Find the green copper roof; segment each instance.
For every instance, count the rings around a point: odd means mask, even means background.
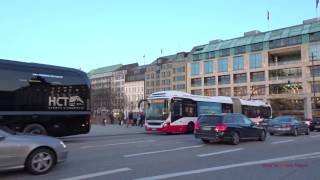
[[[263,32],[256,35],[246,36],[236,38],[222,41],[217,43],[209,44],[205,45],[205,47],[200,51],[196,51],[192,54],[199,54],[207,52],[213,51],[230,48],[247,45],[252,44],[279,39],[296,36],[320,31],[320,21],[308,24],[303,24],[295,26],[284,28],[266,32]]]
[[[115,64],[117,65],[108,66],[92,70],[88,73],[89,77],[94,75],[106,73],[115,71],[122,67],[124,65],[120,64]]]

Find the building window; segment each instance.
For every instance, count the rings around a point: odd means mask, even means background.
[[[320,44],[312,44],[314,45],[310,45],[309,48],[309,60],[312,61],[312,57],[311,57],[313,53],[313,57],[315,61],[318,60],[320,60]]]
[[[215,96],[216,94],[216,92],[214,88],[209,88],[211,89],[204,89],[204,96]]]
[[[218,91],[218,95],[221,96],[231,96],[231,88],[219,88]]]
[[[254,82],[265,81],[265,72],[263,71],[259,72],[251,72],[250,75],[250,82]]]
[[[164,80],[162,80],[162,85],[166,85],[166,81]]]
[[[272,94],[301,94],[303,92],[302,83],[292,83],[290,84],[285,83],[281,84],[271,84],[269,87],[269,93]]]
[[[320,81],[315,81],[314,86],[312,82],[310,83],[311,89],[312,94],[313,92],[318,93],[320,92]]]
[[[228,70],[228,59],[226,58],[221,58],[223,59],[219,59],[218,64],[219,73],[220,72],[227,72]]]
[[[233,58],[233,70],[243,70],[244,68],[244,60],[243,56],[237,56]]]
[[[234,83],[246,83],[247,81],[247,74],[246,73],[242,73],[240,74],[234,74]]]
[[[231,55],[230,54],[230,49],[221,49],[223,50],[219,50],[219,53],[220,57],[223,57]]]
[[[196,95],[202,95],[202,90],[200,89],[198,90],[191,90],[191,94]]]
[[[261,68],[262,66],[262,58],[261,53],[257,53],[253,54],[250,54],[250,68],[252,69]]]
[[[185,80],[185,76],[176,76],[174,79],[174,81],[184,81]]]
[[[200,54],[193,54],[193,61],[197,61],[200,60]]]
[[[151,75],[151,79],[154,79],[154,74],[152,73]]]
[[[247,87],[245,86],[241,86],[243,87],[234,87],[234,96],[246,96],[247,94]]]
[[[311,42],[319,41],[320,39],[320,32],[317,32],[309,34],[310,43]]]
[[[210,86],[215,85],[215,77],[214,76],[212,77],[205,77],[204,80],[204,85],[206,86]]]
[[[303,43],[302,42],[302,36],[300,35],[298,36],[290,37],[281,39],[277,39],[275,40],[269,41],[269,48],[271,49],[278,48],[282,47],[295,45]]]
[[[185,89],[185,84],[176,84],[178,85],[174,85],[174,89],[177,90],[181,90]]]
[[[278,80],[294,78],[301,78],[302,76],[302,72],[301,68],[288,68],[286,69],[270,70],[269,73],[269,79],[272,80]]]
[[[259,51],[263,50],[263,43],[261,42],[262,43],[258,43],[252,44],[250,45],[251,49],[252,52]]]
[[[176,67],[174,70],[175,73],[180,73],[185,72],[185,67]]]
[[[213,61],[206,61],[205,60],[204,65],[205,74],[208,74],[213,73]]]
[[[218,84],[221,85],[226,84],[230,84],[230,75],[224,75],[222,76],[218,76]]]
[[[259,85],[257,86],[251,86],[251,96],[265,95],[266,93],[266,86],[264,85]]]
[[[165,77],[166,76],[166,72],[162,72],[161,75],[161,77]]]
[[[195,79],[191,79],[191,86],[193,87],[197,87],[202,86],[202,82],[201,78],[193,78]]]
[[[246,46],[240,46],[235,48],[235,53],[236,55],[245,53],[246,51]]]
[[[191,68],[191,75],[195,76],[193,75],[199,75],[200,73],[199,67],[200,69],[199,63],[192,63]]]
[[[215,58],[215,51],[211,51],[210,53],[209,51],[209,59]]]
[[[315,77],[320,77],[320,66],[318,65],[316,66],[310,67],[310,75],[312,78],[313,74]]]
[[[169,71],[166,73],[168,78],[169,77],[171,76],[171,72]]]

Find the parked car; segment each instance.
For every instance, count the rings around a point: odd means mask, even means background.
[[[25,169],[32,174],[38,175],[47,173],[58,163],[65,161],[67,159],[68,151],[65,144],[60,140],[50,137],[39,135],[34,135],[17,133],[13,132],[9,129],[4,127],[0,127],[0,171],[3,171],[19,169]]]
[[[268,125],[272,119],[265,119],[258,124],[266,129],[268,128]]]
[[[240,140],[247,140],[252,139],[256,140],[265,141],[267,134],[266,130],[262,127],[257,125],[244,115],[240,114],[207,114],[205,115],[200,115],[197,120],[195,126],[195,130],[194,132],[195,138],[199,138],[205,143],[215,142],[220,141],[225,141],[235,145],[239,144]]]
[[[307,124],[296,119],[295,117],[291,116],[280,116],[278,117],[277,117],[270,122],[268,126],[268,130],[270,135],[279,134],[290,134],[294,136],[298,136],[300,134],[304,134],[308,135],[311,133]]]
[[[315,117],[311,120],[309,128],[311,132],[312,131],[316,130],[320,131],[320,117]]]

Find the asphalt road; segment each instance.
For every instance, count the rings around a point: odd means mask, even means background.
[[[320,179],[319,169],[320,165],[320,132],[312,132],[310,136],[302,135],[297,137],[287,136],[269,136],[265,142],[253,141],[243,142],[237,146],[220,143],[204,144],[199,139],[195,139],[192,135],[177,135],[143,134],[93,137],[79,137],[63,138],[70,151],[68,161],[55,167],[49,174],[38,176],[30,175],[23,171],[0,173],[0,180],[12,179],[19,180],[60,180],[69,180],[92,179],[104,180],[107,179],[123,180],[130,179],[175,179],[183,180],[206,179],[231,179],[262,180],[266,179],[271,180],[296,180],[294,179],[316,180]]]

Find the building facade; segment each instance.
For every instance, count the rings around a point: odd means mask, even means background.
[[[246,99],[262,99],[267,101],[272,105],[274,115],[295,115],[303,118],[310,118],[314,115],[320,116],[320,21],[316,19],[305,21],[303,24],[267,32],[253,31],[245,33],[243,37],[227,40],[218,40],[212,41],[208,44],[200,46],[194,47],[192,62],[187,63],[187,76],[188,92],[193,94],[211,96],[234,96]]]
[[[128,70],[125,80],[124,90],[125,92],[125,108],[124,113],[127,115],[129,111],[134,112],[143,112],[144,110],[144,106],[138,107],[139,102],[144,99],[145,75],[145,66],[141,66]]]
[[[191,60],[189,53],[183,52],[173,55],[169,56],[161,57],[146,67],[145,78],[145,95],[146,97],[154,92],[160,91],[171,90],[177,90],[185,92],[187,91],[187,62]]]

